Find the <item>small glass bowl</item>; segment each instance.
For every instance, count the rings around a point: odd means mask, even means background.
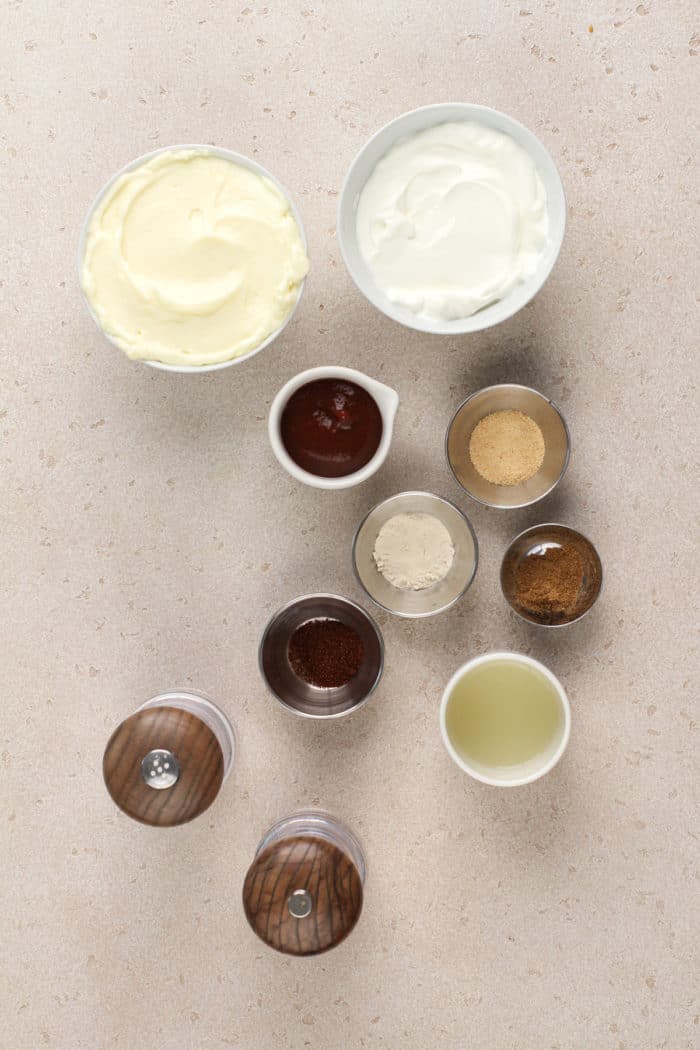
[[[531,527],[516,536],[507,549],[502,562],[500,577],[502,592],[511,607],[522,619],[540,626],[553,627],[569,625],[581,619],[595,604],[601,592],[603,575],[600,557],[592,542],[580,532],[561,524],[549,523]],[[516,599],[516,574],[524,559],[537,553],[538,548],[559,547],[564,544],[575,547],[581,558],[583,569],[583,579],[577,595],[571,606],[561,612],[541,613],[525,606]]]
[[[448,500],[428,492],[408,491],[389,497],[372,508],[360,524],[353,540],[352,554],[354,571],[359,582],[370,598],[378,605],[394,615],[407,618],[419,618],[435,615],[448,609],[462,597],[473,581],[478,566],[478,545],[475,533],[467,517]],[[449,531],[455,551],[452,564],[446,577],[429,587],[416,591],[399,589],[390,584],[378,569],[373,557],[374,546],[380,529],[390,519],[400,513],[424,513],[437,517]]]
[[[542,394],[532,388],[516,384],[499,384],[481,389],[468,397],[456,411],[447,429],[445,449],[448,463],[456,480],[473,499],[489,507],[503,509],[515,509],[525,507],[535,503],[551,493],[564,475],[570,458],[570,436],[565,420],[556,405]],[[487,415],[502,410],[514,410],[522,412],[534,420],[541,429],[545,445],[544,459],[540,468],[534,476],[516,485],[500,486],[487,481],[478,473],[471,460],[469,449],[471,435],[478,422]]]
[[[271,617],[263,633],[259,647],[259,666],[262,678],[270,691],[285,708],[297,715],[320,719],[336,718],[354,712],[367,701],[377,686],[382,675],[384,659],[384,644],[380,630],[370,615],[358,605],[346,598],[334,594],[318,593],[300,597],[286,604]],[[306,622],[317,619],[334,619],[352,628],[358,633],[364,648],[363,661],[356,675],[342,686],[324,688],[308,684],[293,671],[288,656],[289,641],[296,629]]]

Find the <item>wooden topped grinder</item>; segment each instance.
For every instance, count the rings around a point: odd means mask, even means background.
[[[103,770],[106,786],[116,805],[133,819],[152,826],[169,827],[185,823],[202,814],[215,799],[232,766],[235,749],[235,740],[232,726],[221,710],[202,694],[174,690],[152,698],[118,726],[108,742],[103,758]]]
[[[263,838],[245,880],[243,895],[245,913],[254,932],[269,946],[283,953],[298,956],[318,954],[336,946],[350,933],[359,918],[362,907],[365,861],[359,842],[347,828],[328,814],[318,811],[310,811],[295,814],[276,823]]]

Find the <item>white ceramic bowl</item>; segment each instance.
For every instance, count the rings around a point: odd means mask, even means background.
[[[492,652],[473,659],[462,665],[451,678],[443,693],[440,710],[440,729],[444,745],[455,763],[465,772],[480,782],[497,787],[516,787],[531,783],[548,773],[560,760],[568,745],[571,727],[571,712],[567,695],[561,684],[551,671],[538,661],[523,654],[511,652]],[[469,762],[455,747],[447,731],[446,722],[447,709],[455,687],[465,676],[486,663],[499,661],[517,664],[531,668],[546,678],[553,688],[558,698],[560,707],[560,723],[557,736],[552,739],[551,745],[543,754],[540,761],[535,757],[523,767],[513,767],[512,775],[497,775],[496,771],[490,772]]]
[[[410,328],[435,334],[461,334],[483,330],[510,318],[533,298],[547,279],[558,257],[565,231],[566,207],[562,182],[553,159],[534,134],[510,116],[488,107],[468,103],[454,102],[430,105],[403,114],[380,129],[360,150],[347,173],[340,195],[337,227],[340,250],[349,273],[364,296],[387,316]],[[418,315],[390,301],[377,285],[358,245],[356,225],[358,202],[364,186],[381,158],[401,139],[438,124],[471,121],[508,135],[532,157],[545,188],[549,221],[548,241],[535,274],[517,286],[504,298],[465,318],[445,321]]]
[[[308,251],[306,237],[301,218],[287,190],[269,171],[255,161],[241,154],[222,148],[205,144],[183,144],[163,147],[145,154],[135,159],[116,172],[103,187],[91,205],[83,225],[78,246],[78,280],[86,306],[95,323],[107,340],[124,353],[118,342],[104,330],[82,288],[82,265],[88,229],[95,210],[116,181],[123,175],[162,153],[186,150],[214,154],[222,157],[270,180],[285,197],[289,205],[290,211],[297,224],[304,249]],[[153,360],[136,359],[141,363],[160,370],[188,374],[202,374],[223,369],[247,361],[273,342],[289,323],[297,309],[306,281],[306,277],[300,285],[296,302],[281,326],[256,347],[245,354],[227,361],[198,366],[173,365]]]
[[[309,486],[329,490],[346,489],[362,483],[374,474],[386,459],[392,441],[394,421],[399,402],[398,394],[391,388],[354,369],[340,366],[320,366],[299,373],[283,386],[273,400],[268,417],[268,434],[273,451],[278,461],[291,476]],[[284,409],[292,394],[302,386],[316,379],[345,379],[365,388],[377,403],[382,419],[382,436],[375,455],[359,470],[351,474],[335,478],[317,476],[301,468],[288,454],[281,437],[281,419]]]

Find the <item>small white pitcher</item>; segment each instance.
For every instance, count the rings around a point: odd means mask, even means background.
[[[394,421],[400,400],[396,391],[357,370],[341,366],[320,366],[299,373],[282,387],[272,402],[268,420],[269,439],[274,453],[278,461],[291,476],[305,484],[321,489],[334,490],[349,488],[364,482],[376,472],[386,459],[392,441]],[[362,387],[374,398],[382,417],[382,436],[374,456],[360,469],[350,474],[335,478],[318,476],[303,469],[288,454],[281,437],[281,420],[284,409],[291,396],[300,388],[308,383],[322,379],[345,379]]]

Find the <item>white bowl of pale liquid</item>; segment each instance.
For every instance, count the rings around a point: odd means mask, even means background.
[[[544,665],[526,655],[509,652],[494,652],[476,658],[466,663],[456,671],[443,693],[440,711],[440,729],[445,747],[456,764],[476,780],[492,786],[507,787],[521,786],[535,781],[553,769],[565,752],[570,737],[571,715],[568,698],[560,682]]]

